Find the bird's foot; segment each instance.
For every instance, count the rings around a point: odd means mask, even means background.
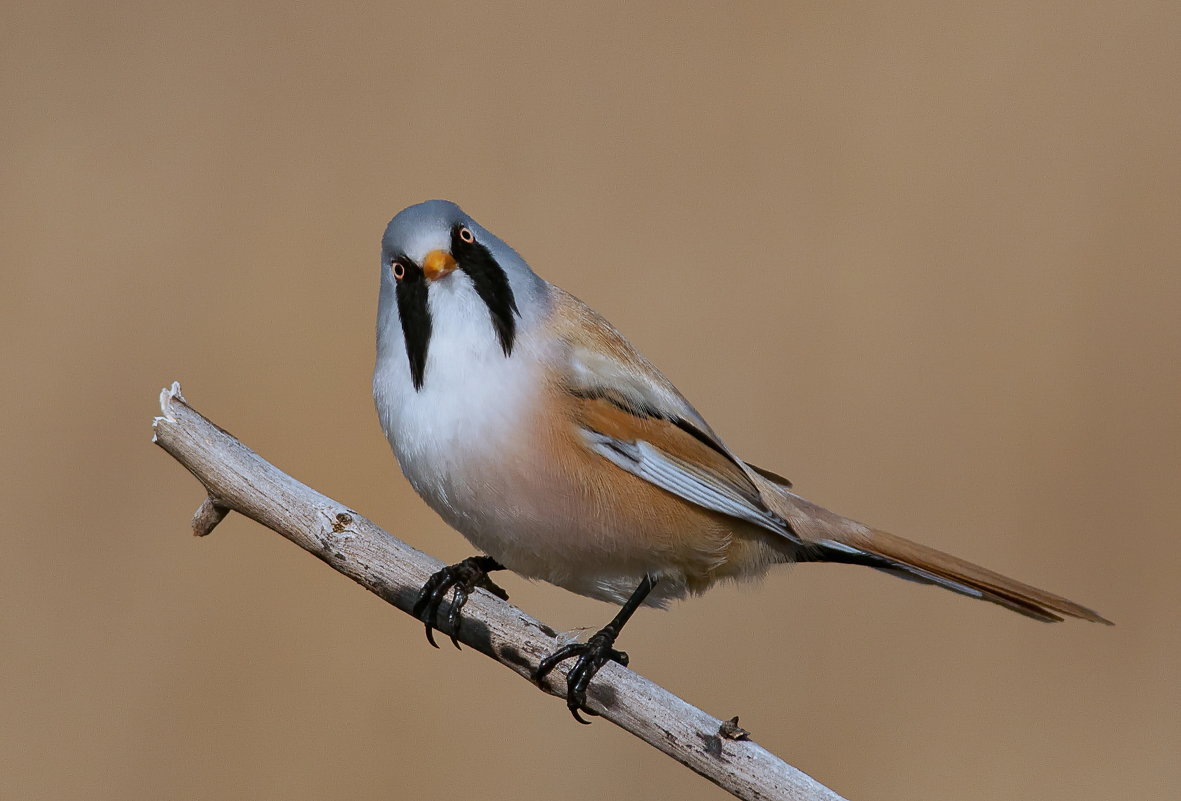
[[[438,647],[433,635],[439,608],[448,591],[454,589],[448,616],[449,636],[456,648],[460,648],[457,637],[461,618],[461,611],[473,589],[480,587],[504,600],[508,599],[507,592],[493,582],[488,576],[489,571],[505,569],[496,560],[486,556],[477,556],[467,558],[456,564],[442,568],[430,577],[421,590],[411,613],[424,622],[426,637],[432,646]]]
[[[534,674],[534,680],[540,685],[544,678],[562,661],[577,656],[577,661],[567,674],[567,706],[576,720],[584,724],[591,723],[580,715],[580,711],[592,715],[599,714],[586,707],[586,694],[590,681],[601,667],[609,661],[614,661],[626,667],[629,661],[627,654],[612,647],[619,632],[610,625],[593,635],[586,643],[573,643],[565,645],[540,662]]]

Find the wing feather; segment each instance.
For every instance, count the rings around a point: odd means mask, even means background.
[[[555,318],[564,322],[558,333],[566,345],[557,374],[571,414],[589,448],[618,467],[698,506],[750,522],[796,541],[784,520],[767,506],[749,468],[732,453],[676,388],[605,320],[580,301],[564,293],[557,300],[561,306]]]

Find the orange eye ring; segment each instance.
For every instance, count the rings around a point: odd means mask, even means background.
[[[469,244],[474,243],[474,236],[470,229],[466,227],[461,227],[459,231],[459,236],[462,241]]]
[[[395,260],[391,262],[391,270],[393,275],[396,280],[401,281],[405,276],[405,266],[399,261]]]

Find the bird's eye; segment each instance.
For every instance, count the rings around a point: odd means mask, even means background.
[[[461,227],[459,231],[459,236],[462,241],[469,244],[474,242],[474,234],[466,227]]]
[[[399,261],[395,260],[391,262],[391,270],[395,279],[399,281],[403,279],[405,275],[405,266]]]

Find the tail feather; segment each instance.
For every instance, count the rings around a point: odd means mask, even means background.
[[[1060,622],[1069,617],[1111,625],[1111,622],[1092,610],[1067,599],[1016,580],[943,552],[879,530],[866,529],[844,542],[826,539],[815,542],[820,551],[804,558],[818,561],[841,562],[867,565],[904,578],[940,586],[961,594],[986,600],[1032,618],[1048,622]]]
[[[1082,605],[940,551],[870,527],[834,513],[792,492],[785,482],[777,482],[771,473],[752,470],[749,475],[767,506],[782,519],[790,536],[792,557],[797,561],[824,561],[866,565],[909,580],[937,585],[961,594],[986,600],[1032,618],[1049,622],[1059,622],[1068,617],[1111,625],[1111,621]]]

